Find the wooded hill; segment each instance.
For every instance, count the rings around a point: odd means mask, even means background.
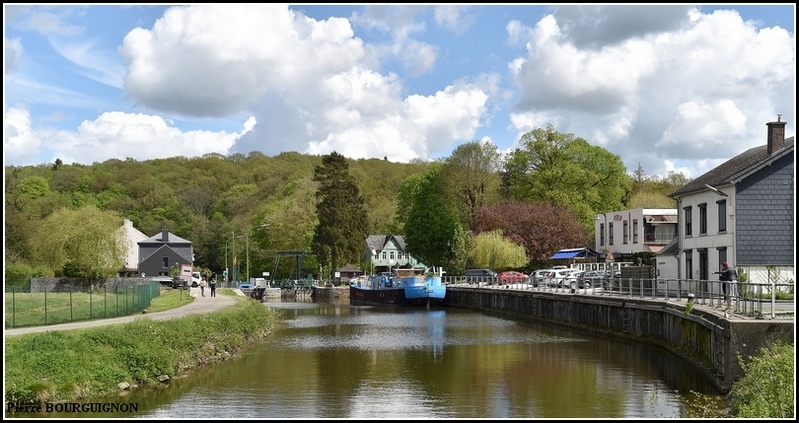
[[[348,207],[365,209],[367,234],[404,234],[410,251],[435,265],[444,265],[451,274],[468,267],[510,267],[524,270],[537,267],[558,249],[593,245],[594,213],[640,207],[674,208],[667,194],[688,181],[681,175],[670,175],[668,179],[646,178],[641,167],[630,177],[617,156],[572,135],[558,133],[550,126],[524,135],[519,149],[505,156],[492,145],[475,142],[462,144],[447,158],[434,162],[392,163],[385,159],[343,159],[356,190],[331,203],[339,219],[346,218]],[[41,242],[67,230],[57,220],[90,226],[103,220],[85,211],[88,205],[117,217],[130,219],[138,230],[150,237],[165,229],[193,243],[195,264],[218,275],[225,267],[226,245],[232,258],[231,239],[234,235],[239,264],[243,262],[248,240],[251,276],[255,277],[274,266],[276,250],[320,251],[313,238],[320,233],[319,222],[335,222],[318,214],[333,210],[317,210],[317,202],[323,200],[319,171],[326,157],[287,152],[271,158],[255,151],[246,156],[209,154],[198,158],[179,157],[142,161],[113,159],[88,165],[54,163],[35,166],[5,166],[6,278],[65,274],[65,268],[51,268]],[[332,262],[311,257],[302,264],[316,273],[322,265],[340,267],[350,262],[358,266],[357,258],[343,253]],[[86,213],[86,219],[52,218],[58,212]],[[496,243],[476,242],[478,233],[498,235]],[[522,264],[513,250],[523,246],[526,258]],[[503,247],[509,250],[506,260],[501,259]],[[60,256],[62,266],[69,258]]]

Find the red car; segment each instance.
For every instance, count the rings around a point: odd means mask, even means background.
[[[529,280],[529,275],[516,271],[502,271],[499,275],[497,280],[501,283],[505,284],[512,283],[527,283]]]

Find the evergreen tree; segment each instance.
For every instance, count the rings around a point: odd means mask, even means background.
[[[360,256],[364,249],[368,225],[368,218],[364,200],[353,177],[349,173],[349,166],[345,157],[335,151],[323,157],[322,165],[315,167],[313,181],[320,183],[316,192],[318,225],[314,232],[311,247],[319,262],[332,268],[349,263],[360,263]]]

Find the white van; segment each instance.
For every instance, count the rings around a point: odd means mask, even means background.
[[[200,284],[201,280],[201,276],[200,272],[195,272],[197,271],[193,272],[192,273],[192,287],[198,287]]]

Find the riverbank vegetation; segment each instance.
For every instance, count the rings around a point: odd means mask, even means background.
[[[735,382],[723,402],[717,401],[716,397],[693,392],[687,411],[689,418],[717,418],[721,417],[736,418],[795,418],[795,345],[778,340],[762,348],[758,354],[746,360],[740,359],[744,375]]]
[[[140,319],[133,322],[88,329],[47,332],[5,337],[5,398],[6,402],[23,403],[77,401],[99,396],[119,390],[120,384],[139,385],[165,382],[170,379],[183,376],[193,369],[237,356],[253,343],[271,333],[280,316],[259,302],[246,298],[240,298],[237,304],[213,313],[160,321],[148,319]]]

